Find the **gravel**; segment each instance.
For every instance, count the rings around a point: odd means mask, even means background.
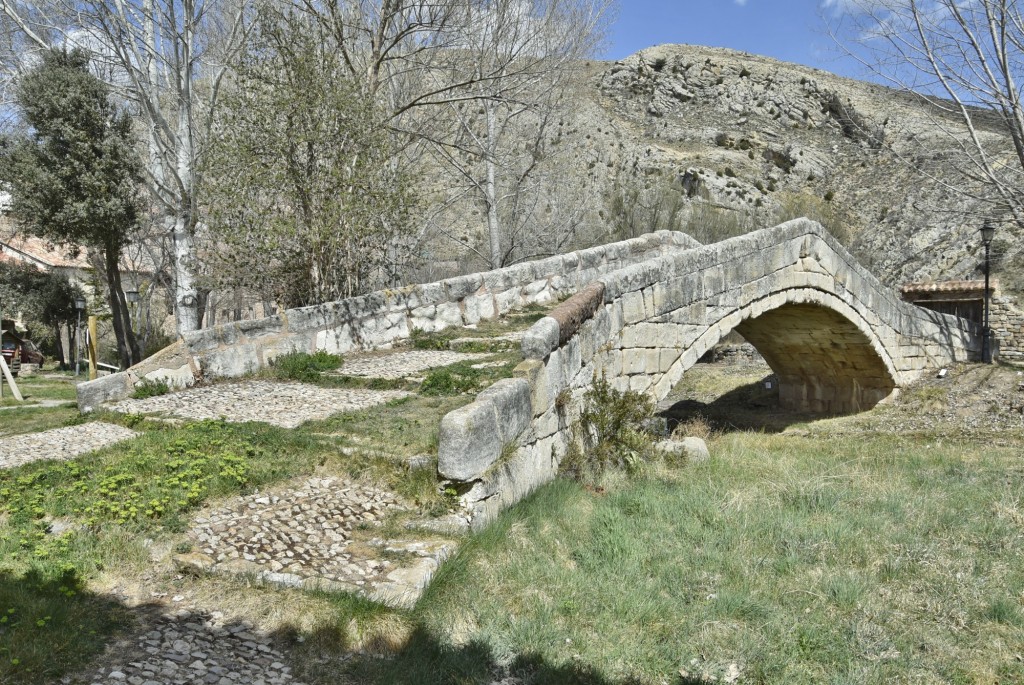
[[[358,389],[331,389],[309,384],[257,380],[235,383],[227,383],[189,389],[150,398],[125,400],[104,407],[114,411],[139,414],[161,413],[173,417],[198,420],[222,418],[234,422],[259,421],[287,428],[295,428],[307,421],[323,419],[340,412],[360,410],[388,402],[411,394],[403,391],[382,391]]]
[[[54,429],[36,433],[17,435],[0,438],[0,468],[11,468],[42,460],[66,460],[135,437],[138,433],[122,426],[101,422],[92,422],[80,425]]]
[[[390,379],[398,379],[405,378],[425,370],[449,365],[464,361],[474,361],[492,355],[485,353],[465,353],[446,351],[415,350],[395,352],[389,354],[347,358],[339,372],[341,375]]]
[[[80,676],[75,680],[65,679],[66,683],[105,685],[238,685],[244,683],[255,685],[305,685],[293,677],[285,655],[276,649],[270,638],[244,623],[223,625],[220,612],[198,613],[182,610],[159,618],[142,633],[133,638],[111,662],[91,675]]]

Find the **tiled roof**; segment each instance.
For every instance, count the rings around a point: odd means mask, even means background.
[[[946,292],[977,292],[981,294],[985,287],[985,280],[952,280],[950,281],[907,283],[902,286],[902,290],[903,294]],[[995,290],[997,286],[997,282],[993,279],[990,284],[990,289]]]
[[[16,230],[9,221],[0,220],[0,258],[4,261],[32,261],[50,268],[57,267],[85,269],[90,269],[84,250],[79,250],[77,256],[69,256],[69,251],[66,247],[55,246],[42,239]]]

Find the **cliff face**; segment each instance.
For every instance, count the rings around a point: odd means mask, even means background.
[[[596,220],[617,237],[660,227],[683,230],[706,242],[803,214],[820,221],[849,246],[870,269],[891,286],[905,281],[968,277],[975,273],[982,253],[977,232],[983,218],[979,206],[949,188],[963,185],[946,130],[959,130],[959,122],[921,98],[809,68],[733,51],[692,46],[670,45],[646,49],[618,63],[591,63],[575,122],[567,131],[578,173],[587,173],[603,198]],[[1009,265],[1016,249],[1007,232],[996,246],[1000,257]],[[995,128],[980,133],[994,140],[1003,135]]]

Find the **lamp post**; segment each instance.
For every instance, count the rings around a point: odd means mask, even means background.
[[[77,314],[76,335],[75,340],[76,344],[75,365],[75,376],[78,376],[80,371],[80,355],[81,343],[80,339],[81,331],[81,316],[86,307],[86,300],[82,297],[76,297],[74,303]]]
[[[985,248],[985,275],[983,341],[982,359],[983,363],[992,363],[993,360],[990,323],[990,247],[996,228],[990,219],[986,219],[980,231],[982,242]]]
[[[134,289],[131,289],[124,292],[126,300],[130,307],[131,318],[128,323],[130,328],[134,331],[132,320],[134,318],[136,307],[140,300],[140,294],[138,290]]]

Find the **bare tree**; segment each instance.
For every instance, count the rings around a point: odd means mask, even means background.
[[[451,128],[429,140],[445,174],[451,196],[467,199],[483,209],[487,239],[486,260],[493,269],[520,259],[558,252],[581,224],[585,203],[571,192],[586,175],[559,165],[560,128],[573,118],[570,94],[579,79],[582,63],[602,39],[611,4],[606,0],[502,0],[465,4],[459,17],[461,36],[453,68],[467,84],[455,90],[443,109]]]
[[[1024,116],[1020,88],[1024,78],[1024,13],[1015,0],[832,0],[825,4],[838,10],[832,33],[849,54],[861,61],[875,76],[892,85],[927,101],[924,110],[934,112],[930,122],[956,153],[960,179],[947,180],[940,174],[932,175],[933,180],[997,216],[1007,216],[1024,226]]]
[[[195,234],[201,185],[200,160],[220,88],[231,58],[243,41],[246,12],[244,0],[229,2],[210,0],[143,0],[137,4],[116,0],[52,0],[45,4],[28,4],[10,0],[0,0],[0,9],[17,37],[7,39],[13,44],[28,44],[44,49],[54,44],[77,45],[93,50],[96,61],[106,65],[106,76],[125,98],[134,103],[146,129],[148,147],[147,180],[173,248],[175,314],[179,334],[201,327],[202,298],[196,280]]]

